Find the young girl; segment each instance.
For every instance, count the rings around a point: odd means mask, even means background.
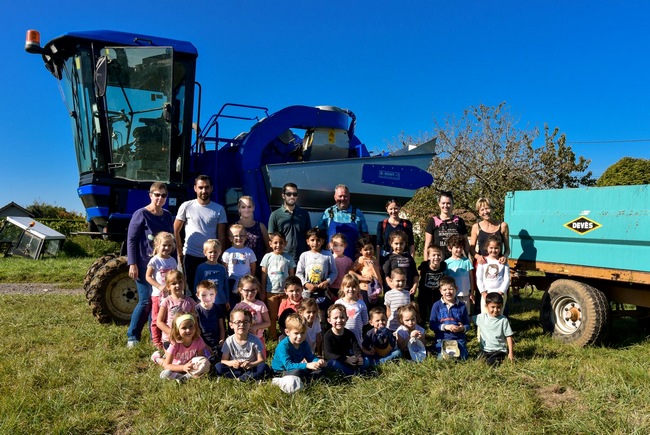
[[[379,263],[374,254],[375,253],[372,241],[368,238],[363,237],[358,241],[357,246],[359,256],[357,260],[353,265],[350,271],[351,274],[357,277],[359,284],[360,294],[367,307],[376,304],[376,299],[371,301],[368,295],[368,290],[370,283],[374,280],[378,283],[382,283],[381,272]]]
[[[149,262],[147,267],[146,278],[147,282],[152,286],[151,299],[152,306],[151,319],[157,319],[159,308],[161,303],[168,295],[165,278],[168,272],[177,269],[177,260],[170,255],[175,249],[175,243],[173,234],[164,231],[158,233],[154,239],[154,247],[153,256]],[[163,351],[162,334],[155,321],[150,323],[151,336],[154,346]]]
[[[259,338],[263,345],[263,350],[264,358],[266,358],[266,351],[263,332],[266,328],[270,326],[270,319],[267,307],[264,303],[256,299],[257,294],[261,288],[259,281],[253,275],[245,275],[239,279],[238,289],[241,296],[241,301],[232,308],[235,309],[243,309],[251,312],[253,322],[250,328],[250,332],[254,335]]]
[[[383,266],[383,272],[386,277],[390,277],[393,269],[400,268],[406,273],[406,289],[409,290],[410,295],[414,295],[417,289],[418,277],[417,267],[413,258],[409,253],[405,251],[408,238],[406,234],[400,230],[396,230],[390,234],[389,241],[392,251]]]
[[[162,332],[162,338],[163,346],[166,350],[170,343],[170,336],[172,324],[172,320],[177,313],[181,311],[189,313],[195,311],[196,302],[190,297],[185,295],[185,278],[182,272],[173,269],[166,274],[166,288],[169,292],[170,296],[164,299],[161,303],[157,318],[157,325]]]
[[[269,251],[269,236],[266,228],[264,224],[254,220],[254,216],[255,205],[252,196],[242,196],[238,201],[238,210],[240,218],[236,223],[241,225],[246,229],[247,235],[245,246],[252,249],[258,261],[259,261],[263,258],[265,253]]]
[[[419,320],[419,312],[417,304],[412,302],[407,305],[398,308],[397,314],[400,325],[397,329],[394,334],[396,338],[398,348],[401,350],[403,357],[410,358],[409,345],[410,340],[419,340],[423,345],[425,340],[425,329],[418,324]]]
[[[363,333],[363,326],[368,323],[368,311],[364,302],[359,299],[359,282],[355,275],[350,274],[346,274],[343,278],[337,302],[346,308],[347,320],[345,328],[353,332],[359,344],[361,345]]]
[[[499,260],[501,256],[502,244],[500,237],[493,235],[489,235],[485,244],[485,249],[488,255],[485,259],[486,263],[477,265],[476,272],[476,283],[478,290],[481,294],[481,313],[486,313],[487,309],[485,303],[485,298],[488,293],[497,292],[503,296],[503,307],[505,307],[510,280],[509,264],[502,264]]]
[[[171,340],[163,364],[164,369],[160,375],[161,379],[170,379],[182,383],[193,377],[198,377],[209,371],[210,365],[207,359],[209,352],[200,334],[196,319],[193,314],[180,311],[173,318],[170,335]]]
[[[308,342],[313,353],[318,356],[322,354],[322,346],[323,342],[321,325],[318,316],[318,307],[316,301],[312,298],[307,298],[302,300],[299,307],[298,312],[307,322],[307,337],[306,341]]]

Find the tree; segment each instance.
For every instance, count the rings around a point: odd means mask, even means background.
[[[650,159],[635,158],[629,157],[625,157],[606,169],[597,182],[597,186],[635,185],[640,184],[650,184]]]
[[[495,107],[480,105],[467,108],[460,119],[448,118],[441,124],[437,122],[434,131],[437,138],[437,149],[430,170],[434,178],[434,186],[418,190],[412,200],[405,205],[405,210],[413,221],[423,225],[429,217],[438,210],[437,199],[439,191],[448,190],[454,193],[455,208],[474,212],[476,200],[482,196],[488,196],[495,206],[494,215],[502,218],[505,196],[508,191],[573,187],[595,184],[591,172],[586,172],[590,161],[581,156],[576,159],[575,154],[567,144],[565,135],[556,128],[551,132],[548,126],[544,125],[544,144],[536,149],[533,144],[539,136],[539,129],[523,130],[516,128],[516,123],[506,110],[504,102]],[[414,143],[414,139],[401,137],[400,141],[404,144]]]
[[[84,216],[76,212],[70,212],[63,207],[54,205],[47,204],[43,202],[35,201],[34,203],[26,207],[29,212],[33,214],[36,219],[55,219],[78,220],[83,220]]]

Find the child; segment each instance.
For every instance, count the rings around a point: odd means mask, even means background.
[[[261,287],[259,281],[253,275],[245,275],[239,279],[239,283],[238,290],[241,296],[241,302],[237,303],[233,308],[245,309],[251,313],[253,321],[250,327],[250,332],[259,338],[263,345],[263,350],[264,358],[266,358],[266,351],[264,339],[264,331],[270,324],[270,319],[267,307],[262,301],[255,299]]]
[[[465,243],[466,243],[464,236],[456,235],[451,235],[447,241],[448,249],[450,253],[450,257],[445,260],[447,266],[447,270],[446,274],[454,279],[457,287],[456,297],[462,301],[468,307],[470,307],[470,299],[473,294],[475,286],[475,280],[473,272],[472,274],[473,266],[471,260],[464,256]]]
[[[351,375],[363,371],[369,367],[370,363],[368,359],[363,357],[362,351],[359,342],[353,333],[346,326],[347,319],[346,307],[337,303],[328,308],[328,321],[331,325],[331,329],[325,333],[323,340],[323,351],[328,367],[346,375]]]
[[[420,283],[419,281],[417,300],[421,316],[421,321],[420,326],[425,327],[430,316],[432,305],[433,307],[434,299],[438,299],[439,291],[439,280],[445,273],[447,269],[447,264],[442,261],[444,254],[442,248],[437,245],[431,244],[427,249],[427,256],[428,260],[424,260],[420,265],[418,269],[420,273]]]
[[[147,265],[146,280],[152,287],[151,298],[152,307],[151,318],[156,320],[158,314],[161,301],[167,296],[165,279],[167,272],[177,269],[177,260],[171,255],[175,248],[175,243],[173,234],[164,231],[158,233],[154,239],[154,245],[153,256]],[[163,349],[162,340],[162,334],[155,321],[150,323],[151,336],[154,346],[161,350]]]
[[[392,270],[390,277],[387,276],[388,283],[391,289],[384,296],[385,311],[388,319],[388,329],[393,332],[395,332],[399,326],[399,321],[397,315],[397,311],[399,307],[404,306],[410,303],[410,292],[405,288],[406,284],[406,273],[400,268],[396,268]]]
[[[320,375],[320,369],[326,366],[326,361],[318,358],[314,355],[306,341],[307,321],[297,313],[293,313],[286,318],[285,338],[279,342],[276,348],[272,363],[272,367],[275,372],[282,375],[282,378],[277,378],[273,379],[273,383],[280,386],[286,392],[291,393],[299,390],[303,388],[302,379],[309,378],[314,378]]]
[[[214,303],[218,305],[223,313],[228,312],[230,308],[229,299],[229,289],[227,276],[227,272],[224,266],[218,263],[222,248],[220,240],[215,239],[208,239],[203,246],[203,251],[206,258],[206,262],[199,265],[195,273],[195,280],[193,288],[196,289],[200,282],[206,280],[213,282],[215,284],[217,293]]]
[[[414,295],[417,289],[418,277],[417,267],[413,258],[406,250],[407,239],[407,234],[400,230],[396,230],[390,234],[389,241],[392,251],[383,266],[383,270],[384,274],[387,278],[391,275],[391,271],[396,268],[400,268],[405,273],[406,279],[405,285],[410,295]]]
[[[220,348],[225,339],[225,322],[223,312],[219,306],[214,303],[217,291],[217,287],[212,281],[204,280],[199,283],[196,287],[196,293],[200,303],[194,308],[196,309],[201,336],[210,350],[213,359],[211,362],[215,361],[220,353]]]
[[[253,251],[245,245],[247,234],[246,229],[240,224],[235,224],[230,227],[230,240],[233,245],[222,254],[222,261],[228,270],[229,286],[231,290],[230,297],[230,306],[232,307],[239,302],[238,286],[238,282],[241,277],[247,275],[254,275],[256,270],[256,263],[257,259]],[[258,294],[261,300],[265,299],[265,294]]]
[[[318,307],[315,300],[312,298],[308,298],[301,301],[298,312],[307,322],[307,336],[306,340],[310,346],[312,352],[317,355],[322,355],[322,332],[319,319],[318,318]]]
[[[380,286],[383,281],[381,277],[381,271],[378,260],[375,256],[374,247],[370,238],[362,237],[357,244],[359,255],[358,259],[353,265],[350,272],[358,278],[359,282],[360,293],[365,304],[368,308],[377,301],[378,294],[371,300],[368,293],[369,288],[373,282]]]
[[[359,299],[359,281],[353,274],[346,274],[342,281],[342,286],[339,292],[339,298],[337,302],[346,309],[346,321],[345,328],[351,330],[360,345],[362,341],[363,331],[363,326],[368,323],[368,312],[365,303]]]
[[[299,261],[297,267],[296,274],[300,279],[306,292],[305,297],[313,297],[318,305],[322,331],[328,330],[329,325],[326,319],[327,308],[332,304],[331,300],[325,296],[327,288],[337,277],[337,271],[334,259],[329,252],[321,252],[325,237],[321,229],[313,228],[307,232],[307,241],[310,251],[304,252],[300,255]]]
[[[402,356],[401,351],[397,348],[394,335],[386,328],[387,320],[386,312],[380,307],[375,307],[370,310],[369,317],[369,324],[373,327],[368,330],[364,336],[362,344],[362,351],[369,359],[372,365],[381,364]]]
[[[250,311],[242,309],[233,309],[230,314],[230,324],[235,333],[227,338],[222,348],[222,357],[221,361],[215,365],[215,373],[220,376],[237,379],[242,381],[251,380],[259,380],[263,379],[270,374],[271,368],[264,362],[263,349],[264,347],[261,341],[254,335],[249,332],[253,319]]]
[[[207,359],[209,352],[200,334],[194,315],[180,311],[173,317],[170,333],[170,343],[164,361],[162,365],[164,369],[160,375],[161,379],[175,380],[180,383],[182,383],[193,377],[198,377],[209,371],[210,365]]]
[[[489,365],[492,366],[500,364],[507,356],[510,361],[514,360],[513,346],[514,347],[513,333],[508,320],[505,316],[501,315],[504,301],[503,296],[495,291],[485,296],[486,307],[486,311],[476,316],[476,322],[479,332],[480,352],[479,357],[484,358]]]
[[[445,349],[447,355],[455,357],[459,357],[463,360],[467,358],[466,339],[466,333],[469,329],[469,318],[466,305],[460,299],[456,297],[456,284],[453,278],[448,276],[444,276],[440,279],[439,290],[441,294],[441,299],[434,303],[431,313],[430,320],[430,329],[435,332],[436,338],[436,343],[435,347],[439,359],[443,359],[443,346],[445,341],[453,341],[458,344],[456,349],[453,342],[449,345],[454,348],[455,354],[452,355]]]
[[[270,317],[269,338],[273,340],[277,340],[277,322],[280,303],[284,297],[284,285],[285,281],[289,276],[293,276],[295,272],[295,264],[293,258],[283,252],[286,245],[286,238],[281,232],[269,234],[270,239],[269,244],[272,252],[265,254],[260,264],[262,273],[262,293],[268,295],[266,299]]]
[[[507,293],[510,282],[510,275],[508,263],[502,264],[498,261],[501,256],[501,250],[502,242],[500,238],[491,234],[487,239],[485,248],[488,253],[488,257],[485,257],[486,263],[477,265],[476,276],[477,286],[481,294],[481,313],[486,313],[486,296],[490,293],[496,292],[502,296],[504,307],[507,300]]]
[[[297,276],[291,276],[286,279],[284,285],[284,290],[286,297],[281,302],[278,311],[278,317],[282,317],[286,310],[290,310],[296,314],[299,310],[300,305],[303,300],[302,291],[302,283]],[[281,321],[280,328],[282,331],[284,327]]]
[[[334,281],[330,285],[328,291],[328,296],[332,302],[337,300],[342,280],[351,268],[354,261],[343,253],[347,247],[347,241],[345,236],[341,233],[337,233],[332,236],[330,243],[330,249],[333,255],[337,271],[337,276]]]
[[[181,311],[187,313],[191,313],[195,312],[196,302],[190,297],[185,295],[185,278],[182,272],[173,269],[166,274],[166,289],[170,292],[170,296],[164,299],[160,306],[157,318],[157,325],[162,332],[162,338],[163,346],[166,350],[171,342],[169,336],[171,332],[172,320],[177,313]]]
[[[420,340],[420,348],[424,348],[425,336],[425,330],[417,323],[420,321],[418,307],[416,303],[412,302],[407,305],[401,307],[397,310],[397,314],[400,325],[395,332],[397,346],[400,350],[405,358],[411,359],[411,354],[409,351],[409,343],[415,340]]]

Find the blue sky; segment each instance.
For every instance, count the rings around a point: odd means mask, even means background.
[[[334,105],[351,109],[357,116],[357,135],[369,148],[384,149],[403,132],[414,135],[434,130],[434,120],[443,120],[449,115],[461,116],[464,109],[477,104],[496,105],[505,100],[519,128],[559,127],[571,142],[649,139],[645,142],[573,144],[574,151],[592,160],[591,168],[596,176],[624,156],[650,158],[650,88],[648,76],[650,37],[647,27],[650,5],[641,1],[464,1],[296,1],[278,0],[270,2],[244,0],[143,2],[115,0],[108,2],[34,0],[29,2],[5,2],[0,22],[2,105],[0,120],[3,187],[0,191],[0,206],[12,201],[26,206],[37,200],[79,211],[83,209],[76,195],[78,179],[69,120],[54,78],[45,70],[40,57],[23,52],[25,30],[39,29],[43,43],[70,31],[107,29],[142,33],[190,41],[199,51],[197,78],[203,86],[202,120],[228,102],[265,106],[274,111],[291,104]]]

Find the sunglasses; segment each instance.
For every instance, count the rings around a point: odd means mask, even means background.
[[[166,193],[151,192],[152,195],[157,198],[161,197],[164,198],[165,198],[169,195]]]
[[[296,197],[298,196],[298,192],[284,192],[284,195],[287,196],[292,197]]]

